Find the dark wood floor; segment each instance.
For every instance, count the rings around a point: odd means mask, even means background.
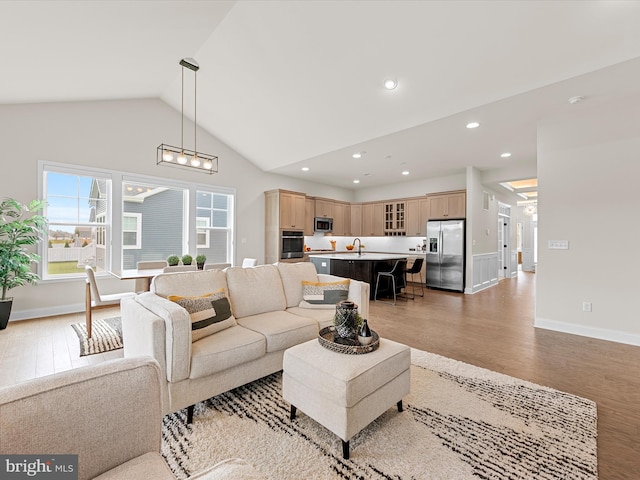
[[[473,295],[427,290],[424,297],[399,303],[395,306],[372,301],[369,318],[372,328],[382,336],[424,350],[591,399],[598,404],[598,456],[600,479],[640,479],[640,348],[533,328],[535,290],[535,274],[520,273],[517,279],[502,280],[498,286]],[[122,356],[122,350],[80,358],[77,338],[69,324],[84,321],[84,313],[9,323],[9,327],[0,333],[0,386],[85,365],[93,364]],[[95,319],[119,315],[118,307],[111,309],[97,310]]]
[[[632,346],[533,328],[535,291],[535,274],[521,272],[516,279],[502,280],[499,285],[473,295],[466,295],[426,289],[424,298],[399,303],[395,306],[371,302],[369,325],[381,335],[417,348],[591,399],[598,404],[598,458],[600,479],[640,479],[640,347]]]

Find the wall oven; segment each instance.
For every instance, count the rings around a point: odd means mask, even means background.
[[[291,231],[283,230],[281,233],[281,245],[280,252],[281,250],[280,259],[300,258],[304,257],[304,231]]]

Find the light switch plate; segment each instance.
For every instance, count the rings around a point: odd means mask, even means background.
[[[569,241],[567,240],[549,240],[548,243],[548,248],[551,249],[559,249],[568,250],[569,248]]]

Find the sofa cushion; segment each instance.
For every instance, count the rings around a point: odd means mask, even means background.
[[[199,296],[225,288],[228,292],[225,273],[220,270],[197,270],[189,272],[167,273],[160,274],[153,278],[151,286],[151,291],[162,297],[166,298],[170,295],[189,296]]]
[[[94,478],[94,480],[123,480],[127,479],[136,480],[160,480],[164,479],[171,480],[175,478],[161,455],[155,452],[150,452],[126,462],[107,472]]]
[[[260,333],[266,338],[266,351],[270,353],[283,350],[290,347],[317,337],[319,332],[317,322],[311,318],[296,315],[282,311],[275,311],[251,316],[238,319],[239,325]]]
[[[237,319],[266,312],[277,311],[284,311],[286,307],[286,300],[282,283],[278,269],[275,265],[263,265],[251,268],[232,267],[226,270],[228,290],[233,313]]]
[[[224,329],[237,325],[236,321],[231,312],[230,307],[230,303],[223,288],[217,291],[200,296],[187,296],[169,295],[168,300],[175,302],[187,310],[191,319],[192,341],[193,342]]]
[[[320,329],[330,326],[334,324],[335,310],[335,306],[333,310],[323,309],[312,309],[297,307],[291,307],[286,310],[286,312],[294,314],[300,316],[313,319],[317,322]]]
[[[207,376],[253,360],[265,355],[266,349],[266,339],[258,333],[240,326],[233,326],[197,341],[192,344],[191,368],[189,378],[193,379]]]
[[[284,290],[287,303],[287,307],[291,307],[298,306],[303,299],[301,285],[302,281],[318,282],[318,278],[316,268],[314,264],[310,262],[286,263],[282,262],[277,264]]]
[[[303,299],[299,305],[302,308],[314,308],[335,309],[336,304],[343,300],[347,300],[350,280],[346,279],[334,282],[314,282],[302,281],[302,295]]]

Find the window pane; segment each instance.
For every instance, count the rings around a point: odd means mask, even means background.
[[[185,229],[186,221],[183,214],[185,201],[185,190],[156,184],[144,184],[126,181],[123,185],[123,230],[135,230],[135,223],[133,228],[127,228],[136,217],[135,213],[140,216],[141,220],[140,236],[135,238],[123,235],[122,268],[126,269],[135,268],[138,261],[149,261],[164,260],[170,255],[175,254],[182,257],[184,247]],[[138,248],[133,249],[125,247],[135,246],[137,241]]]
[[[228,208],[228,197],[229,196],[225,195],[214,194],[213,197],[213,208],[227,210]]]
[[[228,227],[227,226],[227,212],[225,211],[213,211],[212,214],[213,218],[213,222],[212,223],[213,227],[224,228]]]
[[[99,271],[106,269],[107,255],[105,247],[110,225],[106,223],[105,213],[109,201],[110,179],[50,171],[44,168],[43,176],[46,205],[45,214],[49,222],[47,246],[43,251],[43,278],[84,275],[84,265],[94,266]],[[103,224],[99,229],[96,225],[98,220]]]

